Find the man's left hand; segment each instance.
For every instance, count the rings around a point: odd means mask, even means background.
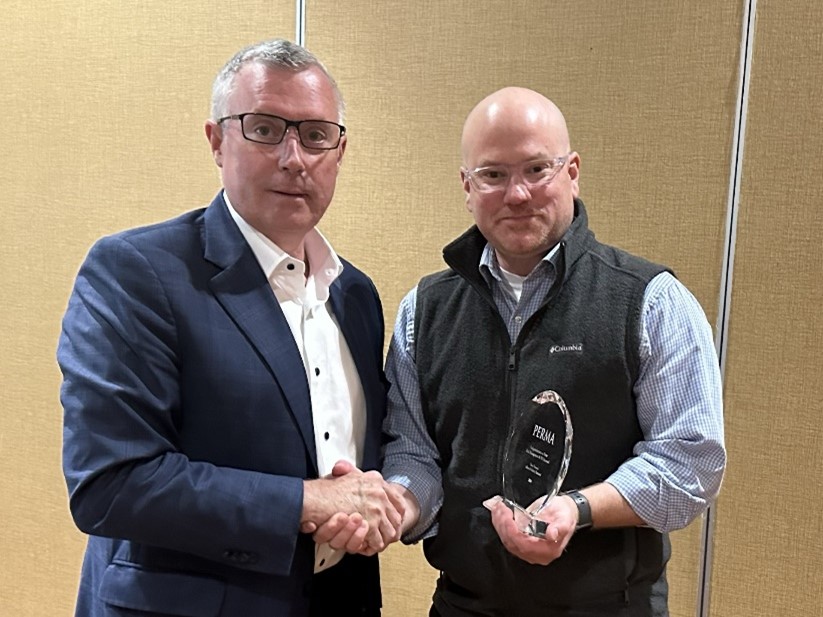
[[[514,555],[530,564],[547,565],[559,557],[565,549],[575,530],[577,515],[576,505],[568,496],[555,496],[537,517],[549,524],[544,537],[531,536],[521,530],[515,522],[514,515],[511,509],[501,501],[491,508],[492,523],[505,548]]]

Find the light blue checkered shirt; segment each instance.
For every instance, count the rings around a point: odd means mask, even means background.
[[[634,388],[638,419],[645,439],[635,445],[633,455],[605,480],[616,488],[635,511],[652,528],[664,532],[682,528],[702,513],[719,490],[726,461],[723,432],[721,379],[711,328],[698,301],[674,276],[664,272],[650,281],[645,292],[641,323],[640,372]],[[437,534],[436,518],[443,500],[438,451],[426,428],[421,406],[414,345],[415,288],[410,291],[400,304],[387,359],[386,372],[391,385],[385,429],[391,439],[386,448],[383,473],[387,480],[406,486],[418,500],[421,510],[419,522],[403,538],[408,543]],[[489,284],[499,311],[505,319],[512,342],[545,298],[556,277],[552,250],[524,280],[521,298],[517,300],[501,271],[489,244],[481,256],[480,271]]]

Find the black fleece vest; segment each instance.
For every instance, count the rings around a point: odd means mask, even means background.
[[[426,422],[441,455],[444,495],[437,536],[424,543],[428,561],[443,573],[434,600],[443,617],[471,614],[545,617],[547,609],[604,602],[622,608],[628,593],[647,594],[663,573],[668,551],[662,535],[649,529],[586,530],[575,535],[563,556],[547,567],[530,565],[506,552],[499,540],[481,501],[501,492],[501,461],[511,420],[538,391],[555,389],[567,403],[574,430],[573,455],[562,490],[583,487],[603,480],[631,455],[634,444],[642,439],[632,389],[637,377],[640,319],[644,292],[649,280],[666,269],[598,242],[588,227],[585,208],[578,199],[574,222],[562,240],[556,258],[558,278],[541,307],[524,326],[513,344],[478,265],[486,240],[475,226],[444,249],[444,258],[451,269],[423,278],[418,286],[415,325],[416,360]]]

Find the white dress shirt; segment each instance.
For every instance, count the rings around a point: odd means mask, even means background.
[[[343,265],[329,243],[317,229],[312,229],[305,237],[305,258],[310,267],[307,277],[304,262],[292,257],[248,223],[237,213],[224,192],[224,197],[230,213],[251,248],[268,280],[288,323],[305,368],[310,393],[318,469],[321,477],[330,474],[337,460],[346,460],[360,467],[362,463],[366,413],[365,395],[349,348],[328,303],[330,286],[342,271]],[[323,544],[316,547],[315,573],[337,564],[345,553]]]

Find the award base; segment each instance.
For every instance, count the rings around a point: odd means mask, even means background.
[[[485,508],[491,511],[496,504],[502,502],[512,511],[515,522],[520,531],[531,536],[541,538],[545,537],[549,523],[539,519],[514,502],[498,495],[484,501],[483,504]]]

